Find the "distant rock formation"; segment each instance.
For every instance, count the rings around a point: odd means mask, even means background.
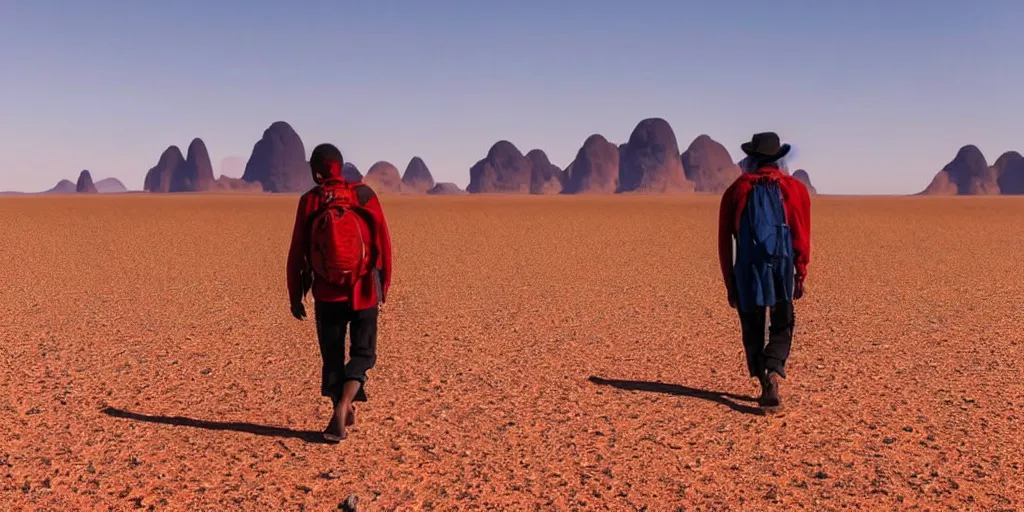
[[[815,195],[817,194],[816,190],[812,184],[809,175],[804,169],[799,169],[792,174],[793,178],[794,178],[803,183],[807,189],[810,195]]]
[[[997,176],[997,181],[1001,194],[1008,195],[1019,195],[1024,194],[1024,156],[1015,151],[1009,151],[1000,156],[993,167]]]
[[[631,134],[630,138],[622,152],[620,163],[619,192],[664,193],[689,193],[695,191],[695,183],[687,179],[681,160],[676,137],[668,122],[660,118],[650,118],[640,121]]]
[[[681,159],[685,176],[695,183],[695,192],[714,193],[722,193],[740,176],[741,172],[739,166],[733,162],[732,157],[724,146],[707,135],[703,134],[696,138],[682,154]]]
[[[219,169],[221,176],[235,178],[239,178],[243,175],[247,161],[246,157],[238,156],[228,156],[221,160]]]
[[[362,181],[371,187],[377,194],[396,194],[404,192],[406,190],[398,171],[394,165],[386,161],[378,161],[370,167]]]
[[[62,179],[52,188],[42,193],[45,194],[68,194],[75,193],[77,189],[76,183],[66,179]]]
[[[173,177],[177,172],[178,168],[185,164],[185,160],[180,150],[177,146],[171,145],[161,155],[156,166],[150,169],[147,173],[144,180],[144,190],[149,192],[164,193],[170,192]]]
[[[116,178],[107,178],[95,182],[95,187],[99,193],[122,193],[127,192],[127,189],[123,183]]]
[[[437,183],[430,189],[426,193],[430,195],[462,195],[467,193],[453,183],[447,182],[440,182],[442,183]]]
[[[615,193],[619,186],[619,174],[620,170],[619,149],[601,135],[595,134],[588,137],[578,152],[575,159],[568,168],[567,184],[562,192],[572,194],[608,194]]]
[[[524,156],[515,145],[505,139],[493,144],[485,158],[477,162],[470,170],[470,182],[467,188],[468,193],[502,193],[529,194],[531,186],[532,166],[529,159]]]
[[[92,194],[99,193],[88,170],[82,170],[79,176],[76,185],[76,193],[90,193]]]
[[[283,121],[276,121],[264,131],[261,139],[255,143],[242,177],[246,182],[260,182],[266,192],[284,193],[305,192],[314,186],[303,143],[299,136],[289,124]]]
[[[539,149],[533,149],[526,154],[526,158],[530,161],[531,167],[530,194],[558,194],[562,191],[564,184],[562,178],[562,173],[560,168],[552,164],[544,151]]]
[[[431,173],[423,160],[419,156],[414,156],[409,162],[401,179],[402,183],[411,191],[420,193],[424,193],[435,186],[435,181]]]
[[[350,162],[346,162],[342,168],[342,175],[344,180],[354,183],[362,181],[363,177],[362,173],[359,170],[354,164]]]
[[[999,186],[995,168],[989,167],[983,153],[975,145],[967,145],[960,149],[954,159],[945,166],[935,177],[922,194],[927,195],[984,195],[999,194]]]
[[[199,138],[194,138],[188,147],[186,161],[172,172],[169,192],[202,192],[216,189],[216,182],[208,150],[204,142]]]
[[[210,190],[218,192],[247,193],[263,193],[263,186],[258,182],[249,182],[242,179],[221,175],[216,181]]]

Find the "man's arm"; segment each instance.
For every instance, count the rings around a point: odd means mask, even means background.
[[[803,281],[806,277],[811,251],[811,235],[810,196],[804,184],[795,179],[791,179],[789,190],[789,204],[787,204],[787,221],[790,225],[794,252],[795,273],[797,281]]]
[[[727,289],[731,291],[733,286],[733,236],[735,228],[735,200],[734,200],[736,185],[734,184],[728,188],[722,197],[720,205],[718,233],[718,255],[723,279]]]
[[[288,293],[291,304],[301,303],[303,296],[303,279],[308,270],[308,265],[306,260],[305,251],[307,244],[307,236],[306,229],[308,221],[307,203],[307,197],[303,196],[300,200],[297,208],[287,260],[287,285]]]

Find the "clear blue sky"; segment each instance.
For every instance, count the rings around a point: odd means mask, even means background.
[[[318,142],[331,141],[364,171],[376,160],[389,160],[402,169],[414,154],[423,157],[438,180],[467,184],[468,170],[499,139],[509,139],[521,149],[543,148],[557,166],[567,166],[586,137],[595,132],[622,143],[640,119],[657,115],[671,122],[682,148],[703,132],[722,142],[738,161],[740,144],[754,131],[773,129],[799,148],[792,168],[805,167],[820,190],[831,193],[908,193],[920,191],[963,144],[977,144],[991,163],[1005,150],[1024,150],[1024,4],[1018,0],[759,1],[443,0],[391,1],[239,0],[3,0],[0,11],[0,190],[43,190],[88,168],[96,178],[115,176],[136,190],[166,145],[185,147],[194,136],[205,139],[217,171],[224,156],[247,156],[264,129],[275,120],[287,120],[303,138],[308,153]]]

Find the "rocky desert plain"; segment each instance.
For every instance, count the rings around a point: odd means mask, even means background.
[[[644,120],[621,146],[593,134],[565,171],[550,163],[540,149],[523,154],[509,141],[498,142],[470,172],[469,187],[435,182],[423,161],[411,160],[403,175],[387,161],[372,165],[364,179],[379,191],[391,228],[396,263],[392,292],[381,313],[378,359],[349,439],[335,446],[318,442],[331,407],[319,394],[320,363],[312,320],[296,321],[289,314],[283,270],[298,192],[310,186],[304,148],[293,149],[291,128],[274,123],[256,145],[241,178],[213,178],[205,145],[197,138],[185,153],[171,146],[145,178],[145,193],[103,194],[89,172],[50,194],[0,198],[2,349],[0,353],[0,502],[5,510],[345,510],[647,510],[1019,510],[1024,508],[1024,332],[1022,321],[1024,225],[1020,154],[1006,154],[992,167],[974,146],[963,147],[922,194],[906,197],[813,196],[812,251],[807,295],[796,303],[796,331],[780,413],[765,415],[756,406],[757,385],[746,376],[737,315],[727,304],[716,256],[718,194],[739,172],[721,145],[700,137],[685,151],[664,142],[666,122]]]

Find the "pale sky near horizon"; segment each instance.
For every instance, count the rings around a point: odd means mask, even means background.
[[[468,170],[499,139],[508,139],[523,151],[542,148],[556,165],[565,168],[589,134],[600,133],[615,142],[624,142],[641,118],[662,116],[672,124],[682,151],[698,134],[708,133],[740,160],[739,145],[755,131],[774,130],[798,148],[791,169],[806,168],[819,191],[842,194],[901,194],[919,192],[964,144],[977,144],[991,164],[1006,150],[1024,151],[1024,29],[1024,2],[988,0],[793,1],[763,2],[731,0],[684,1],[520,0],[267,1],[0,0],[0,190],[41,191],[88,168],[96,180],[114,176],[136,190],[167,145],[186,147],[194,136],[205,139],[217,173],[224,157],[247,157],[266,126],[279,119],[289,122],[302,137],[307,153],[319,142],[334,142],[363,172],[376,160],[388,160],[402,170],[413,155],[422,156],[438,181],[468,182]]]

